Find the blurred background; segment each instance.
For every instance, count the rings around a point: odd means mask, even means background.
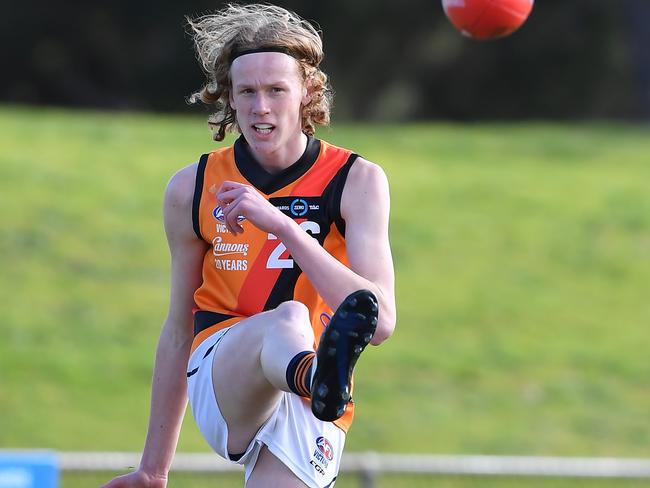
[[[550,0],[538,2],[528,23],[517,35],[497,42],[477,43],[460,38],[447,22],[438,0],[405,0],[401,2],[337,1],[323,2],[276,2],[317,23],[324,33],[326,56],[324,67],[337,91],[336,116],[341,119],[398,121],[415,120],[575,119],[608,118],[639,120],[650,118],[650,31],[648,24],[650,5],[646,0],[578,0],[567,2]],[[185,34],[184,15],[196,16],[219,7],[223,2],[208,1],[176,2],[49,2],[29,0],[11,5],[3,17],[2,35],[4,75],[0,81],[0,99],[10,103],[135,110],[188,112],[184,97],[201,85],[202,77],[192,54],[191,38]]]
[[[463,38],[447,21],[439,1],[275,2],[318,24],[323,33],[326,55],[323,67],[336,91],[333,124],[316,135],[380,163],[388,175],[392,194],[391,239],[397,274],[398,324],[394,338],[365,354],[356,371],[357,417],[347,441],[347,453],[631,458],[650,459],[650,350],[648,286],[650,275],[650,4],[647,0],[538,0],[527,23],[510,38],[480,43]],[[162,194],[171,174],[220,145],[212,141],[206,124],[207,108],[187,105],[185,98],[204,83],[183,18],[217,10],[224,2],[76,2],[22,1],[8,4],[0,21],[0,213],[0,449],[45,449],[65,454],[62,487],[95,486],[136,464],[146,434],[153,355],[168,301],[169,260],[161,220]],[[648,486],[629,465],[616,477],[510,477],[389,473],[372,471],[390,464],[374,461],[365,476],[343,472],[336,486],[531,487]],[[188,474],[173,471],[170,486],[241,486],[241,475]],[[188,415],[179,443],[179,453],[210,452]],[[79,452],[136,452],[134,461],[89,460]]]

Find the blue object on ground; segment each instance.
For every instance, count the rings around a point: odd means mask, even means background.
[[[0,488],[58,488],[59,471],[57,458],[55,453],[39,451],[34,452],[26,451],[4,451],[0,450]]]

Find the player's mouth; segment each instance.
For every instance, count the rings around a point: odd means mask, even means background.
[[[275,128],[275,126],[268,124],[261,123],[259,124],[255,124],[252,126],[255,131],[259,134],[262,135],[266,135],[271,133]]]

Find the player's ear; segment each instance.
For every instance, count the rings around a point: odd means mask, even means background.
[[[302,92],[302,97],[301,102],[303,106],[307,105],[311,102],[312,98],[312,94],[313,90],[311,85],[308,80],[307,82],[303,83]]]

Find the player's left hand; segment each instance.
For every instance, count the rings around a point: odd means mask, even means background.
[[[244,231],[241,221],[241,217],[245,218],[262,231],[268,232],[277,236],[281,227],[290,219],[268,201],[252,186],[230,181],[224,181],[216,193],[216,198],[223,211],[225,224],[230,232],[235,235]]]
[[[115,478],[100,487],[103,488],[165,488],[167,485],[167,477],[151,475],[140,469],[135,471]]]

